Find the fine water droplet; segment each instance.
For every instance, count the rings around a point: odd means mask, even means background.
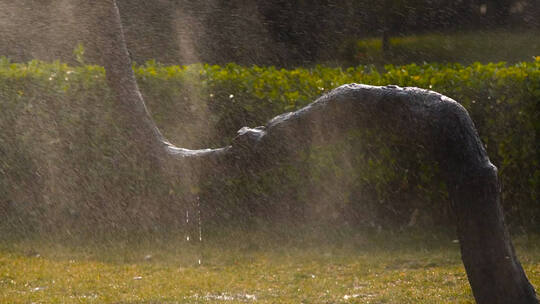
[[[352,294],[354,295],[346,295],[342,298],[345,300],[347,300],[359,297],[361,295],[357,294]]]

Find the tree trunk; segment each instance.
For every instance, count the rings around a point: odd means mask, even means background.
[[[114,0],[103,0],[100,4],[101,21],[98,25],[108,82],[126,116],[127,127],[133,132],[134,139],[149,147],[148,151],[157,155],[208,162],[216,159],[226,165],[244,167],[248,170],[256,170],[273,164],[277,159],[287,157],[290,151],[309,146],[314,138],[338,136],[351,127],[380,127],[410,140],[411,146],[422,145],[433,153],[440,166],[450,190],[450,194],[458,220],[458,233],[464,265],[477,303],[485,304],[538,303],[534,289],[528,280],[516,256],[505,224],[501,207],[499,186],[496,167],[491,164],[467,111],[455,101],[438,93],[414,88],[400,88],[395,86],[377,87],[353,84],[341,86],[307,106],[297,111],[280,115],[269,121],[266,126],[253,129],[243,127],[230,146],[219,149],[191,150],[175,147],[165,140],[153,122],[145,106],[134,76],[124,39],[118,10]]]
[[[106,80],[117,100],[119,111],[124,114],[117,118],[125,124],[131,138],[157,157],[161,159],[166,158],[189,158],[193,160],[204,158],[208,160],[217,160],[228,154],[229,147],[218,149],[207,149],[193,150],[176,147],[165,139],[153,121],[140,92],[131,64],[131,60],[127,48],[118,8],[115,0],[100,0],[92,5],[93,13],[97,16],[95,25],[97,45],[101,53],[106,72]]]
[[[377,87],[353,84],[339,87],[303,109],[277,117],[251,135],[254,139],[250,145],[256,155],[262,155],[269,164],[276,155],[286,155],[289,150],[310,144],[312,136],[321,136],[312,130],[323,129],[330,136],[342,133],[352,127],[381,127],[387,131],[408,139],[412,147],[420,145],[432,152],[440,167],[449,189],[457,217],[458,235],[461,246],[462,259],[477,303],[495,304],[500,303],[538,303],[534,289],[528,280],[515,254],[505,223],[500,201],[500,192],[496,167],[492,165],[467,112],[461,105],[449,98],[434,92],[415,88],[400,88],[395,86]],[[245,129],[243,134],[249,134],[249,130]]]

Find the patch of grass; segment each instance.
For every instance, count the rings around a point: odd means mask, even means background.
[[[489,31],[459,32],[447,34],[432,33],[390,38],[390,49],[387,54],[383,54],[381,38],[365,39],[357,41],[356,45],[351,48],[354,52],[352,61],[356,64],[373,64],[377,65],[394,64],[402,64],[430,62],[455,62],[465,64],[470,64],[476,62],[486,63],[503,61],[513,63],[521,61],[529,61],[540,54],[540,34],[536,31],[529,30],[521,31],[495,30]]]
[[[137,242],[117,240],[113,242],[59,242],[51,240],[26,240],[3,242],[0,247],[0,303],[242,303],[474,303],[459,255],[458,246],[448,237],[415,237],[410,235],[381,233],[377,235],[349,234],[336,244],[331,240],[319,242],[304,238],[288,239],[271,238],[259,233],[226,234],[201,243],[186,242],[183,236],[162,239],[142,238]],[[540,259],[538,253],[538,239],[521,239],[517,242],[520,255],[531,280],[537,286],[540,282]]]

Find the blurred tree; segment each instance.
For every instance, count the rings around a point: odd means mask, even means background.
[[[488,2],[487,12],[490,19],[490,23],[496,26],[503,26],[508,24],[510,15],[510,11],[512,4],[517,1],[507,0],[492,0]]]
[[[271,64],[285,66],[333,61],[340,61],[338,50],[351,41],[363,37],[381,37],[384,50],[390,48],[389,37],[423,32],[480,29],[500,27],[540,27],[540,0],[389,0],[379,1],[357,0],[258,0],[254,1],[228,0],[157,0],[153,1],[135,0],[122,0],[118,3],[124,13],[122,17],[125,24],[126,38],[134,60],[140,63],[152,59],[166,63],[190,63],[196,61],[215,63],[235,62],[243,64]],[[75,62],[72,52],[80,41],[86,46],[88,63],[99,62],[98,50],[91,47],[93,34],[87,25],[93,23],[92,2],[83,0],[12,1],[0,0],[0,42],[0,55],[5,55],[17,61],[26,61],[34,58],[48,60],[60,59],[69,62]]]
[[[143,0],[121,0],[117,2],[122,12],[122,20],[125,25],[125,30],[126,38],[133,60],[137,62],[142,63],[152,58],[157,58],[164,63],[177,63],[180,57],[176,30],[173,23],[176,16],[175,12],[177,7],[177,2],[172,0],[155,0],[151,1]]]
[[[204,7],[198,13],[188,5],[179,10],[189,9],[191,14],[198,14],[201,24],[196,30],[198,31],[197,38],[194,42],[202,60],[206,62],[224,64],[232,61],[247,64],[269,64],[281,61],[282,53],[279,44],[274,43],[262,22],[255,2],[249,2],[237,0],[213,0],[204,2]]]
[[[336,4],[329,0],[321,0],[307,1],[299,0],[295,1],[279,0],[258,0],[257,5],[260,13],[263,19],[263,23],[267,28],[271,36],[276,43],[284,44],[287,49],[287,59],[295,63],[310,63],[317,60],[320,48],[331,40],[332,31],[326,29],[337,30],[333,24],[338,15],[335,10]],[[338,35],[339,31],[334,31],[333,35]]]

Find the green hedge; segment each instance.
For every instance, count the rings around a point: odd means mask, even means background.
[[[104,69],[96,66],[69,66],[59,63],[32,62],[21,64],[2,59],[0,63],[0,166],[0,208],[11,226],[46,229],[57,227],[64,229],[95,228],[105,223],[108,229],[165,229],[183,225],[185,210],[195,203],[189,197],[200,196],[208,220],[251,218],[301,218],[374,225],[387,222],[408,223],[415,209],[425,223],[440,223],[450,216],[444,185],[437,180],[437,168],[422,151],[401,151],[398,138],[381,138],[375,130],[354,130],[332,143],[314,144],[310,151],[300,151],[294,160],[253,176],[234,175],[222,177],[201,176],[199,185],[187,185],[170,173],[158,170],[124,137],[122,127],[114,123],[115,108],[103,77]],[[353,82],[377,85],[393,84],[426,88],[442,93],[460,102],[469,110],[492,159],[499,168],[503,186],[504,207],[510,222],[518,224],[538,225],[540,218],[540,165],[540,56],[535,61],[509,65],[503,63],[463,66],[459,64],[388,66],[382,72],[366,66],[344,69],[319,66],[309,69],[280,70],[273,67],[212,66],[208,65],[163,66],[154,62],[134,67],[140,86],[155,120],[169,138],[179,145],[193,148],[225,145],[241,126],[259,126],[275,115],[302,107],[339,85]]]

